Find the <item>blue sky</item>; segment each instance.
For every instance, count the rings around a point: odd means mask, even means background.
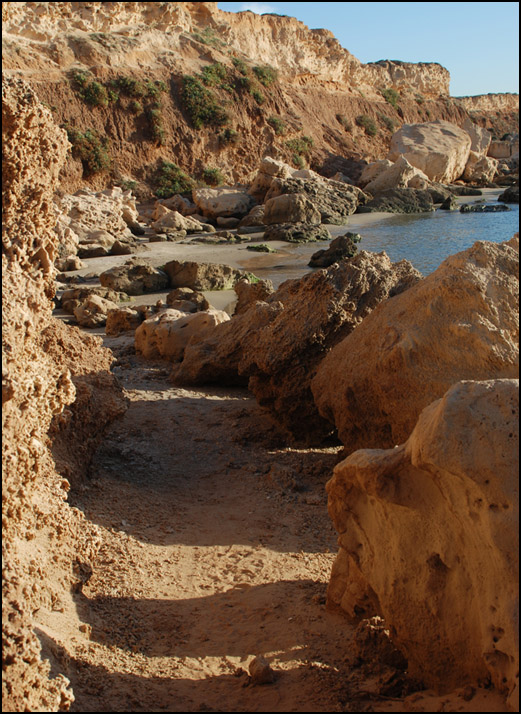
[[[364,63],[386,59],[414,62],[438,62],[449,70],[451,77],[451,96],[473,95],[500,92],[519,92],[519,6],[517,2],[270,2],[261,3],[217,2],[220,9],[234,12],[249,9],[259,13],[270,12],[296,17],[311,28],[325,28],[331,30],[342,45]]]

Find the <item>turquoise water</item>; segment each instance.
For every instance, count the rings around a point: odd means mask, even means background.
[[[396,215],[374,224],[365,226],[359,230],[363,238],[358,248],[376,252],[385,251],[393,262],[405,258],[409,260],[422,274],[426,275],[435,270],[446,257],[466,249],[479,240],[502,242],[510,239],[519,229],[519,206],[511,203],[509,212],[493,213],[469,213],[463,214],[458,211],[451,212],[439,210],[430,213],[414,215]]]

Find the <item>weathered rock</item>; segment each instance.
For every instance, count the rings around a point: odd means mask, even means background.
[[[388,189],[384,191],[364,205],[358,206],[357,213],[383,212],[398,213],[420,213],[434,210],[433,200],[430,192],[426,190],[422,190],[411,188],[403,188],[401,189]]]
[[[248,194],[246,189],[229,186],[221,186],[217,188],[203,188],[193,189],[192,194],[193,201],[204,216],[213,219],[219,216],[240,218],[246,215],[255,204],[255,200]]]
[[[405,157],[400,156],[395,163],[384,170],[378,173],[378,175],[366,185],[364,190],[374,196],[379,194],[383,191],[390,189],[411,187],[412,188],[422,188],[429,184],[429,179],[424,173],[409,163]],[[412,186],[412,183],[416,182],[419,178],[421,181],[421,185]]]
[[[189,288],[178,288],[167,294],[166,303],[170,308],[189,313],[206,310],[210,309],[210,304],[203,294]]]
[[[236,228],[239,224],[240,220],[239,218],[218,216],[216,220],[217,226],[223,228],[231,229]]]
[[[43,611],[50,612],[57,601],[74,610],[70,592],[75,582],[73,562],[87,565],[94,560],[100,543],[98,529],[77,509],[71,509],[67,500],[68,480],[78,477],[77,464],[86,467],[96,441],[113,415],[108,404],[115,389],[114,380],[108,371],[113,357],[93,339],[51,317],[54,292],[54,263],[59,251],[53,197],[69,146],[65,131],[56,127],[50,111],[41,105],[32,89],[22,81],[4,76],[2,81],[2,136],[3,142],[2,329],[2,488],[3,512],[2,535],[2,643],[3,647],[2,698],[5,711],[67,711],[74,700],[67,678],[60,672],[63,663],[56,661],[52,670],[47,658],[42,659],[40,642],[33,629]],[[76,452],[77,461],[62,462],[51,451],[57,444],[56,428],[64,428],[69,418],[75,420],[75,430],[70,434],[69,449]],[[82,389],[76,375],[81,374],[97,405],[96,426],[77,406],[83,406]],[[107,401],[98,401],[101,381]]]
[[[488,149],[487,156],[498,159],[507,159],[519,154],[519,139],[515,140],[496,140],[492,141]]]
[[[369,183],[373,181],[384,172],[393,166],[393,162],[387,159],[383,159],[369,164],[362,170],[358,183],[363,188]]]
[[[116,336],[124,332],[133,331],[139,326],[145,317],[142,312],[129,307],[117,307],[119,308],[109,310],[106,317],[105,332],[107,335]]]
[[[171,210],[176,211],[185,216],[194,215],[197,211],[197,206],[187,198],[180,195],[179,193],[167,199],[159,199],[159,203]]]
[[[86,264],[82,262],[80,258],[76,255],[70,255],[63,258],[59,258],[55,263],[56,268],[60,271],[67,272],[76,271],[86,267]]]
[[[340,550],[332,570],[327,599],[353,617],[361,613],[382,615],[393,634],[393,639],[408,660],[408,673],[444,693],[467,683],[491,678],[498,690],[515,697],[519,655],[517,634],[518,582],[518,474],[519,380],[458,381],[439,399],[424,409],[407,443],[390,450],[358,450],[337,466],[328,485],[329,511],[339,535]]]
[[[263,204],[258,206],[254,206],[247,215],[242,218],[238,224],[239,228],[255,226],[264,226],[264,208]]]
[[[485,184],[492,181],[497,172],[498,160],[471,151],[463,175],[463,180]]]
[[[280,423],[293,433],[296,438],[318,443],[331,431],[330,426],[319,416],[311,394],[310,383],[317,366],[329,349],[351,331],[378,303],[416,283],[422,277],[406,260],[393,265],[385,254],[377,255],[363,251],[353,258],[295,280],[286,281],[277,291],[265,298],[267,302],[257,302],[196,342],[192,341],[186,349],[184,361],[174,373],[174,379],[180,383],[196,383],[211,382],[242,383],[241,376],[249,377],[249,387],[261,405],[267,407]]]
[[[184,385],[210,384],[214,383],[234,386],[247,384],[248,378],[239,374],[239,367],[243,354],[243,350],[247,349],[255,331],[270,323],[283,308],[281,303],[270,304],[260,302],[250,302],[249,307],[228,321],[218,325],[215,329],[197,337],[193,337],[185,349],[183,361],[178,365],[174,365],[171,377],[174,383]]]
[[[118,305],[114,302],[103,298],[95,294],[91,294],[76,307],[72,310],[79,325],[86,328],[90,328],[105,325],[109,310],[118,310]]]
[[[455,197],[451,194],[442,202],[439,208],[443,210],[447,210],[451,211],[456,209],[457,207],[457,201]]]
[[[270,157],[265,157],[261,163],[255,178],[248,192],[252,196],[259,201],[263,201],[267,192],[269,189],[274,178],[280,178],[284,179],[289,178],[293,175],[294,169],[284,162],[278,161]]]
[[[198,263],[194,261],[181,261],[175,260],[168,263],[163,267],[169,279],[171,287],[188,287],[195,291],[216,290],[225,290],[232,289],[235,283],[239,280],[244,277],[244,272],[223,264],[203,263]]]
[[[149,359],[162,358],[175,362],[182,360],[185,348],[190,339],[195,335],[203,335],[217,325],[230,319],[227,313],[213,309],[189,314],[173,309],[167,309],[156,316],[146,319],[135,331],[135,349]]]
[[[269,684],[274,682],[276,678],[275,673],[267,661],[263,656],[259,655],[252,660],[249,665],[249,671],[251,679],[251,684],[256,685]]]
[[[103,257],[109,255],[109,249],[106,247],[99,244],[93,243],[88,243],[86,244],[79,244],[77,251],[78,257],[81,259],[89,259],[97,257]]]
[[[128,300],[128,294],[103,287],[85,287],[83,288],[74,288],[66,290],[61,294],[59,303],[62,310],[69,314],[74,314],[74,311],[80,304],[94,295],[115,303]]]
[[[341,225],[347,224],[348,216],[354,213],[358,206],[366,202],[369,198],[362,190],[354,186],[324,178],[316,179],[303,179],[291,178],[285,179],[275,178],[272,182],[270,188],[265,197],[266,203],[270,199],[285,194],[304,193],[320,213],[322,223]]]
[[[502,212],[511,210],[507,205],[503,204],[486,204],[479,203],[475,204],[462,204],[460,207],[460,213],[479,213]]]
[[[254,302],[265,301],[274,291],[273,283],[269,280],[260,280],[254,283],[250,283],[248,279],[242,279],[235,284],[234,289],[237,296],[237,301],[234,312],[234,316],[244,312],[250,308]]]
[[[263,235],[263,240],[269,241],[274,240],[298,243],[323,241],[331,239],[331,235],[325,226],[319,225],[313,225],[305,223],[287,223],[285,224],[277,224],[267,227]]]
[[[462,128],[468,133],[471,139],[471,143],[470,150],[480,156],[486,156],[492,137],[491,133],[485,128],[473,123],[469,116],[463,124]]]
[[[321,224],[321,215],[312,202],[302,193],[295,193],[293,194],[285,194],[267,200],[264,206],[264,223],[267,225],[287,223],[292,223]]]
[[[445,121],[437,121],[420,124],[404,125],[392,136],[388,159],[395,161],[400,156],[404,156],[408,162],[425,173],[431,181],[438,181],[442,183],[449,183],[460,178],[466,166],[471,145],[471,139],[467,132],[455,125]]]
[[[404,441],[410,434],[422,409],[445,392],[454,383],[462,379],[489,379],[515,377],[518,369],[519,291],[519,257],[518,238],[503,244],[477,242],[468,250],[447,258],[436,271],[405,292],[382,305],[328,354],[319,367],[311,387],[320,413],[337,426],[338,433],[348,452],[358,448],[387,448]]]
[[[358,249],[357,244],[362,240],[359,234],[347,232],[344,236],[339,236],[333,240],[327,249],[320,250],[312,255],[308,265],[314,268],[322,268],[327,267],[340,260],[353,257],[356,253]]]
[[[498,197],[498,201],[505,203],[519,203],[519,185],[515,185],[510,187],[505,191]]]
[[[184,216],[178,212],[167,208],[163,205],[158,203],[154,209],[153,220],[151,224],[151,228],[158,233],[165,232],[172,232],[180,234],[181,232],[190,233],[198,233],[208,230],[205,226],[191,216]]]
[[[163,290],[168,287],[169,283],[167,274],[162,270],[154,268],[144,260],[133,258],[121,266],[117,266],[100,274],[100,282],[103,287],[107,287],[114,290],[124,292],[128,295],[138,295],[150,292],[157,292]]]

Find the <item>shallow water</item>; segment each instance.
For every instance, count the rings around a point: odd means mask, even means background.
[[[385,251],[393,262],[403,259],[409,260],[424,276],[435,270],[446,257],[469,248],[475,241],[482,240],[501,242],[508,240],[519,230],[519,205],[509,204],[510,211],[495,213],[461,213],[457,210],[453,211],[436,210],[432,212],[411,215],[397,214],[380,215],[376,220],[369,219],[370,214],[356,214],[350,217],[348,226],[327,226],[334,237],[349,231],[361,233],[362,239],[358,249],[376,252]],[[307,263],[312,253],[327,247],[328,242],[289,246],[282,256],[266,256],[258,262],[253,258],[242,264],[261,278],[271,278],[276,287],[286,279],[300,277],[308,271]],[[485,202],[495,204],[501,191],[497,190],[483,191]],[[476,202],[480,197],[466,197],[457,199],[459,204]]]

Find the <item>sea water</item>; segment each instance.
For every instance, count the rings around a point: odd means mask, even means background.
[[[510,239],[519,229],[519,205],[509,204],[509,211],[489,213],[461,213],[458,209],[451,211],[438,209],[430,212],[410,215],[398,214],[353,214],[346,226],[327,226],[333,237],[344,235],[347,231],[360,233],[362,240],[358,245],[359,249],[378,253],[384,251],[394,263],[405,258],[424,275],[433,272],[445,258],[468,248],[478,241],[504,242]],[[242,265],[259,277],[271,279],[277,288],[287,278],[298,278],[310,271],[307,265],[312,253],[328,247],[330,241],[287,246],[280,254],[253,258]],[[502,190],[483,190],[483,197],[466,197],[458,199],[458,204],[480,202],[496,205],[498,196]]]

